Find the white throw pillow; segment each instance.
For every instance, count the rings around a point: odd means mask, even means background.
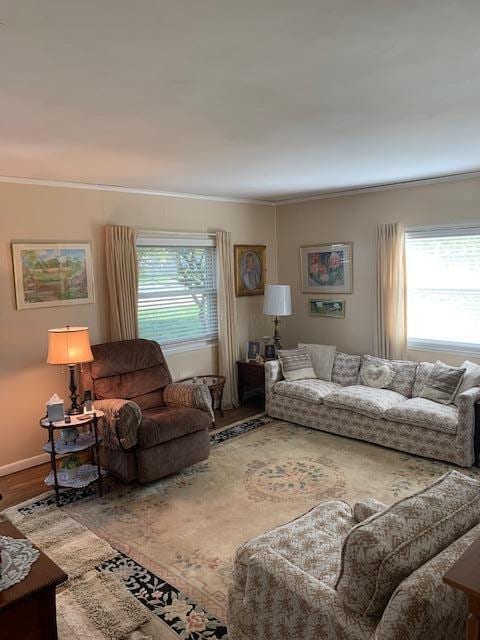
[[[336,351],[336,346],[328,345],[312,344],[298,343],[298,348],[305,348],[309,354],[316,377],[319,379],[327,381],[331,381],[332,372],[333,368]]]
[[[395,373],[392,366],[386,363],[380,363],[364,361],[362,364],[360,372],[360,380],[364,385],[375,388],[386,388],[391,383]]]
[[[460,394],[474,387],[480,386],[480,365],[473,363],[467,360],[460,366],[465,369],[466,369],[455,396],[454,400],[454,404],[458,406],[458,398]]]
[[[291,381],[316,378],[316,377],[309,354],[305,348],[297,348],[299,349],[282,350],[278,350],[278,356],[281,366],[283,375],[286,381]]]

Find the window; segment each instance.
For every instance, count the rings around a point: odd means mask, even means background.
[[[138,320],[140,337],[158,341],[163,346],[181,346],[186,348],[196,346],[198,342],[214,342],[218,336],[216,273],[216,250],[213,238],[207,237],[151,236],[140,236],[137,241],[139,276]]]
[[[413,348],[455,351],[467,353],[480,352],[480,228],[452,228],[412,231],[407,233],[406,242],[408,281],[408,345]]]

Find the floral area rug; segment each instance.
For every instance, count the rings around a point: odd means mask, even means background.
[[[388,505],[424,487],[451,468],[448,464],[420,458],[374,445],[306,428],[281,421],[261,418],[243,423],[212,435],[212,449],[209,459],[171,477],[146,486],[116,486],[102,498],[65,499],[64,511],[121,551],[117,557],[106,562],[108,570],[121,575],[128,589],[169,627],[173,637],[183,640],[226,639],[226,599],[235,550],[244,542],[270,529],[293,519],[324,500],[339,499],[352,503],[372,496]],[[479,477],[480,470],[473,468],[464,472]]]

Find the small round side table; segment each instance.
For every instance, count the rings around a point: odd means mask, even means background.
[[[223,418],[224,414],[222,406],[223,393],[226,380],[226,376],[207,374],[209,375],[200,375],[179,380],[176,382],[188,384],[206,384],[210,393],[212,401],[212,408],[214,412],[217,408]]]
[[[50,454],[51,472],[45,479],[45,483],[54,487],[56,503],[60,507],[60,488],[72,488],[77,489],[84,488],[93,482],[97,482],[99,496],[103,496],[102,481],[102,472],[99,459],[99,446],[101,439],[98,434],[98,419],[104,416],[103,412],[98,410],[88,414],[72,415],[69,423],[64,420],[52,422],[46,417],[40,419],[40,426],[48,431],[48,442],[43,446],[44,451]],[[57,455],[76,453],[87,450],[92,450],[92,464],[81,465],[78,469],[78,476],[72,479],[62,470],[57,469]],[[55,437],[55,431],[77,428],[88,427],[88,431],[81,431],[75,441],[66,443]]]

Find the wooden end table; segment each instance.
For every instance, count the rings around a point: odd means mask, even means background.
[[[97,483],[99,496],[102,497],[102,470],[100,466],[99,447],[101,440],[98,434],[98,419],[104,416],[103,412],[97,410],[89,414],[85,420],[81,418],[87,414],[71,415],[71,422],[60,421],[52,422],[47,418],[40,419],[40,426],[48,431],[48,442],[43,446],[44,451],[50,454],[51,472],[44,481],[54,488],[57,506],[60,506],[60,488],[78,489],[83,488],[96,481]],[[85,481],[81,484],[74,479],[67,478],[65,473],[57,469],[57,456],[76,453],[91,450],[92,454],[92,465],[85,477]],[[88,426],[88,432],[79,434],[77,441],[68,444],[62,442],[54,435],[56,431],[73,428],[80,429]],[[81,465],[80,469],[84,468],[88,465]]]
[[[237,375],[238,395],[240,404],[243,403],[245,389],[253,390],[265,396],[265,367],[264,363],[258,363],[254,361],[237,361]]]
[[[226,376],[207,374],[209,375],[200,375],[186,378],[176,381],[177,383],[194,384],[206,384],[209,390],[211,397],[213,411],[218,410],[222,418],[224,415],[222,404],[224,388],[226,380]],[[212,424],[215,425],[215,420]]]
[[[445,583],[452,587],[462,591],[468,596],[468,604],[469,616],[467,620],[467,625],[466,636],[467,640],[480,640],[480,573],[479,569],[480,561],[480,539],[477,539],[464,553],[447,572],[443,579]]]
[[[0,639],[5,640],[57,640],[56,607],[56,587],[66,581],[68,577],[61,569],[41,551],[40,556],[33,564],[27,576],[20,582],[0,592]],[[0,534],[14,538],[24,539],[23,534],[9,522],[0,522]]]

